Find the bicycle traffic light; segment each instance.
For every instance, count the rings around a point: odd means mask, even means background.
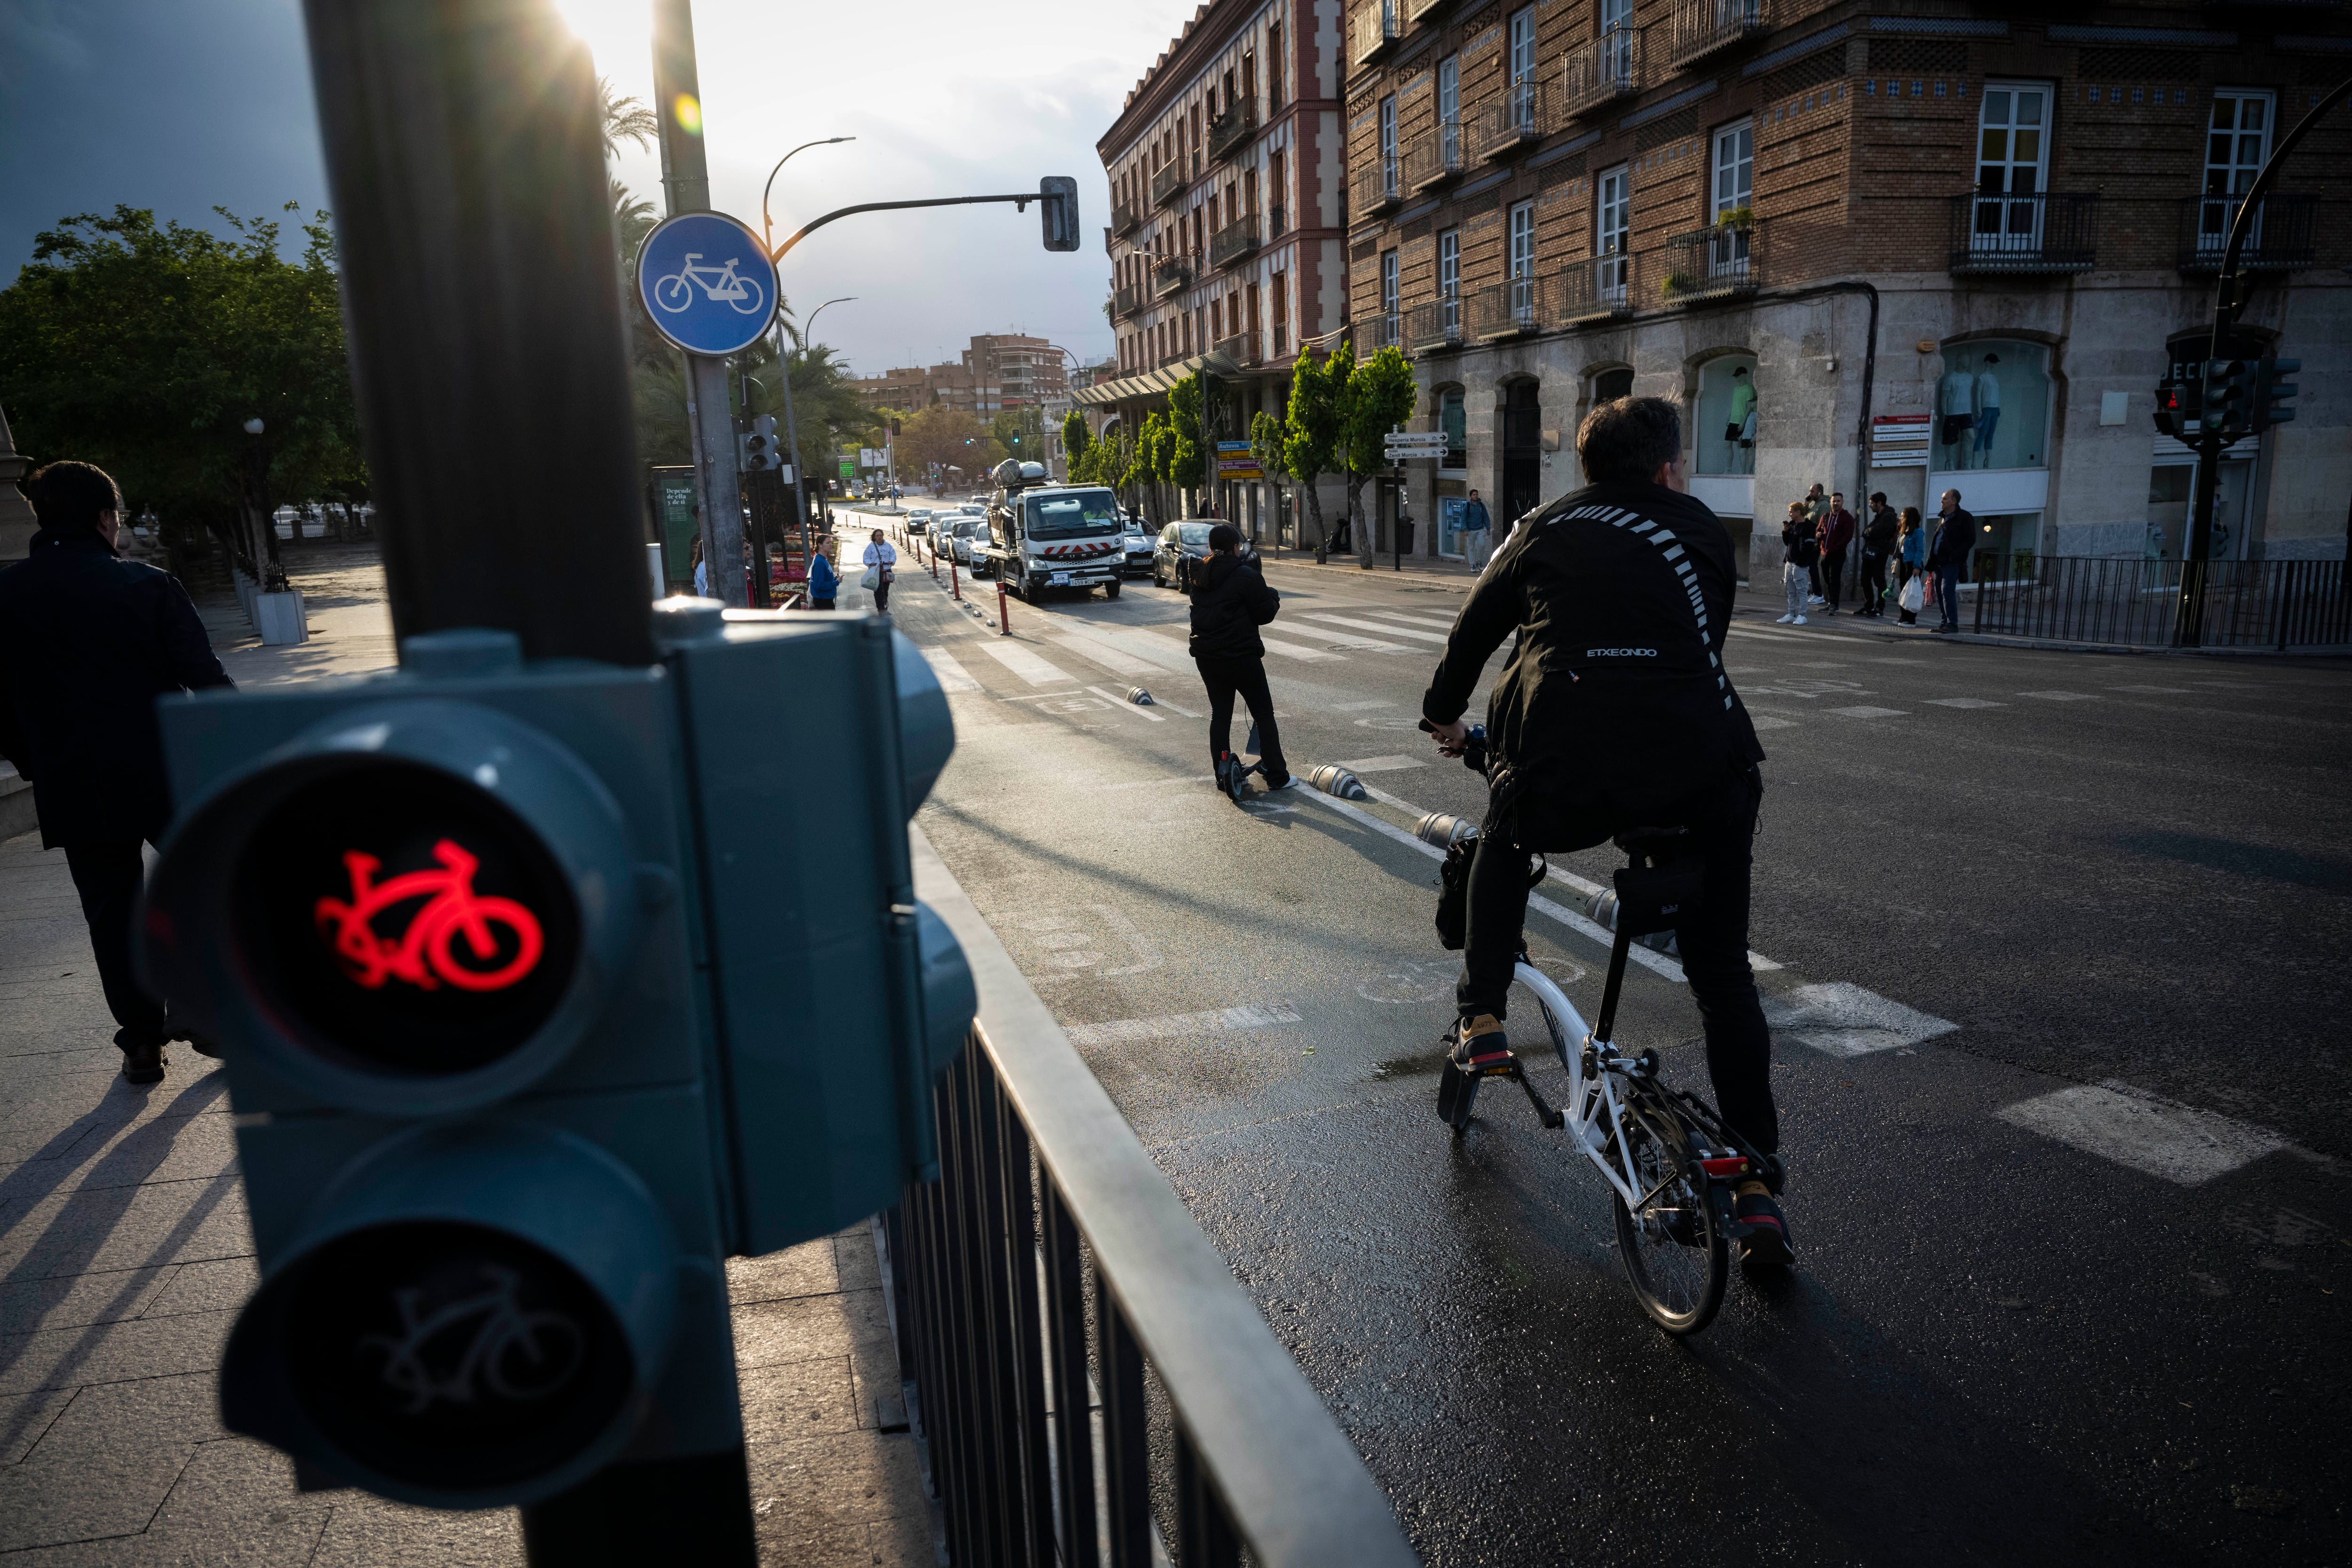
[[[779,469],[783,462],[781,440],[776,432],[776,422],[773,416],[762,415],[753,417],[750,433],[738,438],[740,468],[746,472]]]
[[[2299,358],[2266,358],[2257,363],[2251,395],[2252,429],[2257,433],[2271,426],[2293,421],[2296,413],[2290,404],[2299,394],[2299,386],[2288,379],[2301,371]]]
[[[1050,252],[1072,252],[1081,248],[1079,211],[1076,179],[1068,176],[1046,176],[1042,178],[1039,186],[1044,247]]]
[[[2249,430],[2250,405],[2252,374],[2247,362],[2241,360],[2211,360],[2205,364],[2200,410],[2200,426],[2205,433],[2220,433],[2233,440]]]
[[[454,1508],[541,1502],[581,1486],[607,1464],[739,1455],[742,1442],[722,1261],[825,1234],[890,1204],[899,1184],[934,1166],[927,1090],[971,1018],[972,986],[951,938],[912,898],[905,825],[953,745],[945,701],[922,658],[878,621],[760,616],[733,626],[709,601],[674,600],[656,613],[664,666],[525,665],[511,633],[455,630],[406,639],[399,677],[169,700],[158,704],[179,811],[148,890],[143,957],[151,983],[188,1023],[221,1042],[262,1281],[232,1332],[221,1375],[224,1421],[340,1479],[412,1502]],[[856,739],[845,751],[787,754],[807,721]]]

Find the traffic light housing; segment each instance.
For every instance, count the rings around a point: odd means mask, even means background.
[[[743,471],[762,471],[780,469],[783,462],[782,443],[776,430],[774,416],[762,415],[752,418],[750,433],[739,437],[739,461]]]
[[[2157,385],[2155,422],[2158,432],[2185,441],[2194,440],[2201,429],[2201,367],[2193,367],[2188,374],[2170,376]]]
[[[142,914],[148,981],[224,1058],[262,1281],[232,1331],[221,1374],[224,1420],[331,1477],[416,1504],[466,1508],[544,1501],[582,1485],[607,1464],[728,1455],[742,1446],[722,1261],[826,1234],[890,1204],[901,1184],[936,1168],[927,1091],[969,1025],[974,993],[951,937],[914,900],[905,826],[953,746],[946,702],[922,658],[878,619],[735,613],[690,598],[656,610],[661,665],[525,664],[511,633],[453,630],[406,639],[398,677],[167,699],[158,705],[178,812]],[[823,749],[794,743],[814,723],[844,742]]]
[[[2301,367],[2299,358],[2267,358],[2258,362],[2251,398],[2252,429],[2257,432],[2294,419],[2296,411],[2290,405],[2299,394],[2299,386],[2289,378],[2299,373]]]
[[[1049,252],[1072,252],[1081,248],[1077,187],[1074,176],[1044,176],[1039,186],[1044,247]]]
[[[2201,429],[2207,434],[2219,433],[2231,441],[2248,433],[2251,427],[2251,399],[2253,374],[2248,362],[2242,360],[2210,360],[2205,364],[2200,415]]]

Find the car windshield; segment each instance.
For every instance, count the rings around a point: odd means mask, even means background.
[[[1210,534],[1215,525],[1208,523],[1183,523],[1179,525],[1181,542],[1184,544],[1207,547]]]
[[[1120,525],[1114,500],[1108,491],[1071,491],[1037,495],[1028,498],[1027,531],[1032,538],[1049,539],[1108,534],[1118,531]]]

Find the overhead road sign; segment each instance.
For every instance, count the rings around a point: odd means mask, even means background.
[[[652,230],[641,246],[636,265],[637,293],[650,321],[665,338],[688,353],[715,358],[736,353],[758,341],[772,326],[779,300],[774,271],[761,238],[740,220],[714,211],[674,216]]]

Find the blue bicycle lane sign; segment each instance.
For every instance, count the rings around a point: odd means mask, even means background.
[[[656,329],[679,348],[705,356],[724,356],[743,350],[765,333],[774,318],[778,294],[774,271],[760,237],[739,219],[717,212],[696,212],[673,216],[650,232],[641,246],[636,263],[636,286],[640,300]]]

